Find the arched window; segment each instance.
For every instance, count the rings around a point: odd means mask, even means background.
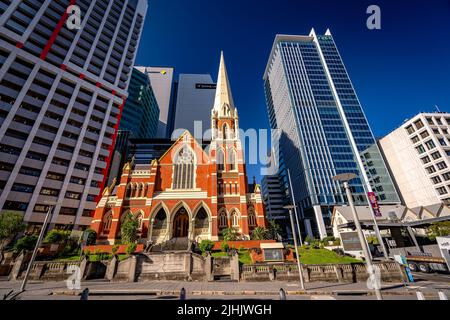
[[[250,210],[248,214],[248,224],[250,228],[255,228],[257,226],[256,217],[256,216],[253,210]]]
[[[195,180],[195,159],[194,154],[190,148],[186,147],[181,148],[178,152],[175,158],[174,164],[173,175],[173,190],[188,189],[193,189],[195,186],[194,178]]]
[[[105,234],[109,234],[109,232],[111,228],[113,216],[112,217],[112,212],[108,212],[104,217],[103,219],[102,228],[102,233]]]
[[[219,213],[219,220],[218,218],[219,229],[223,229],[228,227],[228,222],[227,215],[225,211],[223,211]]]
[[[224,123],[222,128],[223,138],[225,139],[229,139],[229,132],[228,125],[225,123]]]
[[[235,227],[239,227],[239,219],[237,213],[234,211],[231,215],[232,226]]]
[[[208,217],[206,210],[202,207],[203,208],[200,208],[196,215],[195,220],[195,228],[208,228],[209,224]]]
[[[230,171],[234,171],[237,170],[236,159],[236,153],[234,149],[233,148],[229,148],[228,151],[228,162],[227,160],[228,167]]]
[[[217,152],[217,170],[220,171],[224,171],[225,167],[225,158],[223,150],[219,148]]]
[[[161,208],[156,215],[154,221],[153,229],[158,229],[156,230],[162,229],[166,229],[167,227],[167,216],[165,211]]]
[[[138,230],[141,231],[142,231],[143,225],[143,217],[142,213],[138,213],[137,217],[136,215],[136,220],[138,223]]]

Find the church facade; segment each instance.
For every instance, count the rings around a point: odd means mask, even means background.
[[[211,143],[205,151],[188,131],[184,132],[162,157],[154,160],[147,165],[135,164],[131,161],[124,166],[120,180],[104,190],[102,197],[97,206],[91,226],[97,233],[97,243],[114,244],[120,237],[120,226],[126,216],[131,213],[139,221],[139,234],[141,242],[161,243],[176,238],[187,238],[192,241],[208,240],[219,241],[222,230],[233,227],[242,239],[249,239],[252,232],[257,226],[266,227],[266,220],[259,185],[248,185],[242,147],[239,135],[239,122],[238,113],[233,100],[224,59],[222,53],[220,63],[215,100],[211,115]]]

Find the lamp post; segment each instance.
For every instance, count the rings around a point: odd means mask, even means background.
[[[35,259],[37,255],[38,250],[45,234],[46,232],[47,226],[51,218],[52,212],[56,204],[57,203],[51,203],[48,208],[46,216],[41,230],[30,260],[21,286],[20,291],[21,292],[25,291],[26,286],[31,269]]]
[[[302,290],[305,290],[303,278],[303,274],[302,272],[301,265],[299,257],[299,253],[298,249],[296,233],[294,223],[292,211],[295,207],[294,205],[287,205],[282,208],[289,210],[287,211],[289,211],[291,226],[292,231],[293,235],[295,251],[296,251],[298,269],[301,287]]]
[[[333,177],[333,180],[336,181],[342,182],[345,190],[352,213],[360,244],[362,248],[366,263],[366,268],[369,275],[370,279],[375,279],[375,271],[365,237],[362,230],[361,226],[354,203],[349,185],[349,181],[357,178],[357,175],[352,173],[346,173]],[[377,300],[383,300],[380,289],[377,284],[374,284],[374,288]]]
[[[302,237],[301,233],[300,226],[298,218],[297,207],[295,204],[294,206],[295,220],[297,225],[297,229],[299,237],[300,245],[303,245]],[[289,182],[290,188],[290,192],[292,196],[292,203],[294,204],[296,203],[295,198],[292,182],[289,168],[287,171],[288,175]],[[302,216],[301,218],[303,218]]]

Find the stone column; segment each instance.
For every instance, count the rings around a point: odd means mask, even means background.
[[[205,280],[208,281],[213,281],[212,268],[212,257],[210,253],[211,252],[207,252],[206,258],[205,261]]]
[[[343,271],[341,267],[336,265],[335,264],[334,269],[338,282],[341,283],[343,282]]]
[[[132,255],[129,259],[130,259],[129,264],[130,265],[128,275],[128,282],[135,282],[136,280],[135,276],[136,276],[137,259],[136,256]]]
[[[114,255],[112,259],[109,263],[106,272],[106,279],[110,281],[111,281],[114,279],[115,271],[116,273],[117,264],[118,260],[116,255]]]
[[[80,268],[80,273],[81,279],[84,279],[86,269],[88,261],[86,257],[87,256],[83,256],[83,259],[81,260],[79,268]]]
[[[231,276],[231,280],[240,282],[240,274],[239,257],[237,252],[233,250],[233,254],[230,259]]]
[[[20,272],[25,261],[25,254],[22,250],[22,252],[16,259],[14,263],[14,265],[9,278],[13,280],[17,280],[19,278],[20,274]]]

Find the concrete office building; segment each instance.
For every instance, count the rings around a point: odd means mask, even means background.
[[[431,218],[450,213],[450,113],[420,113],[380,140],[379,144],[398,188],[404,204],[421,218]]]
[[[16,210],[24,213],[24,220],[31,225],[39,226],[43,222],[49,203],[55,203],[51,224],[63,227],[87,227],[91,221],[91,213],[96,209],[96,201],[103,188],[119,124],[133,65],[147,10],[147,1],[141,0],[79,0],[75,2],[81,9],[81,24],[79,29],[68,29],[66,9],[74,2],[69,0],[49,1],[25,1],[5,1],[0,7],[0,137],[0,208],[4,210]]]
[[[314,233],[322,238],[331,233],[331,214],[334,206],[348,203],[346,197],[340,184],[331,179],[338,174],[350,172],[357,174],[358,178],[350,182],[357,205],[368,205],[367,192],[375,191],[380,204],[396,204],[400,201],[354,89],[330,32],[317,36],[313,29],[308,36],[286,35],[277,35],[275,39],[264,76],[264,81],[269,118],[274,126],[282,131],[280,137],[280,149],[286,169],[290,169],[296,201],[301,215],[305,220],[311,220]]]
[[[140,66],[135,68],[143,73],[145,73],[148,77],[159,107],[160,112],[159,117],[159,123],[156,138],[165,138],[170,137],[171,132],[168,132],[168,128],[170,120],[169,117],[171,105],[172,94],[173,86],[174,68],[170,67],[148,67]]]
[[[177,87],[176,105],[174,113],[175,117],[173,130],[176,130],[177,134],[171,137],[176,139],[181,135],[183,130],[187,130],[193,134],[196,138],[203,138],[207,140],[211,140],[211,135],[207,136],[203,136],[206,130],[210,129],[211,123],[211,107],[214,103],[216,85],[209,74],[180,74]],[[201,123],[201,131],[200,127],[194,130],[194,125],[196,121]]]

